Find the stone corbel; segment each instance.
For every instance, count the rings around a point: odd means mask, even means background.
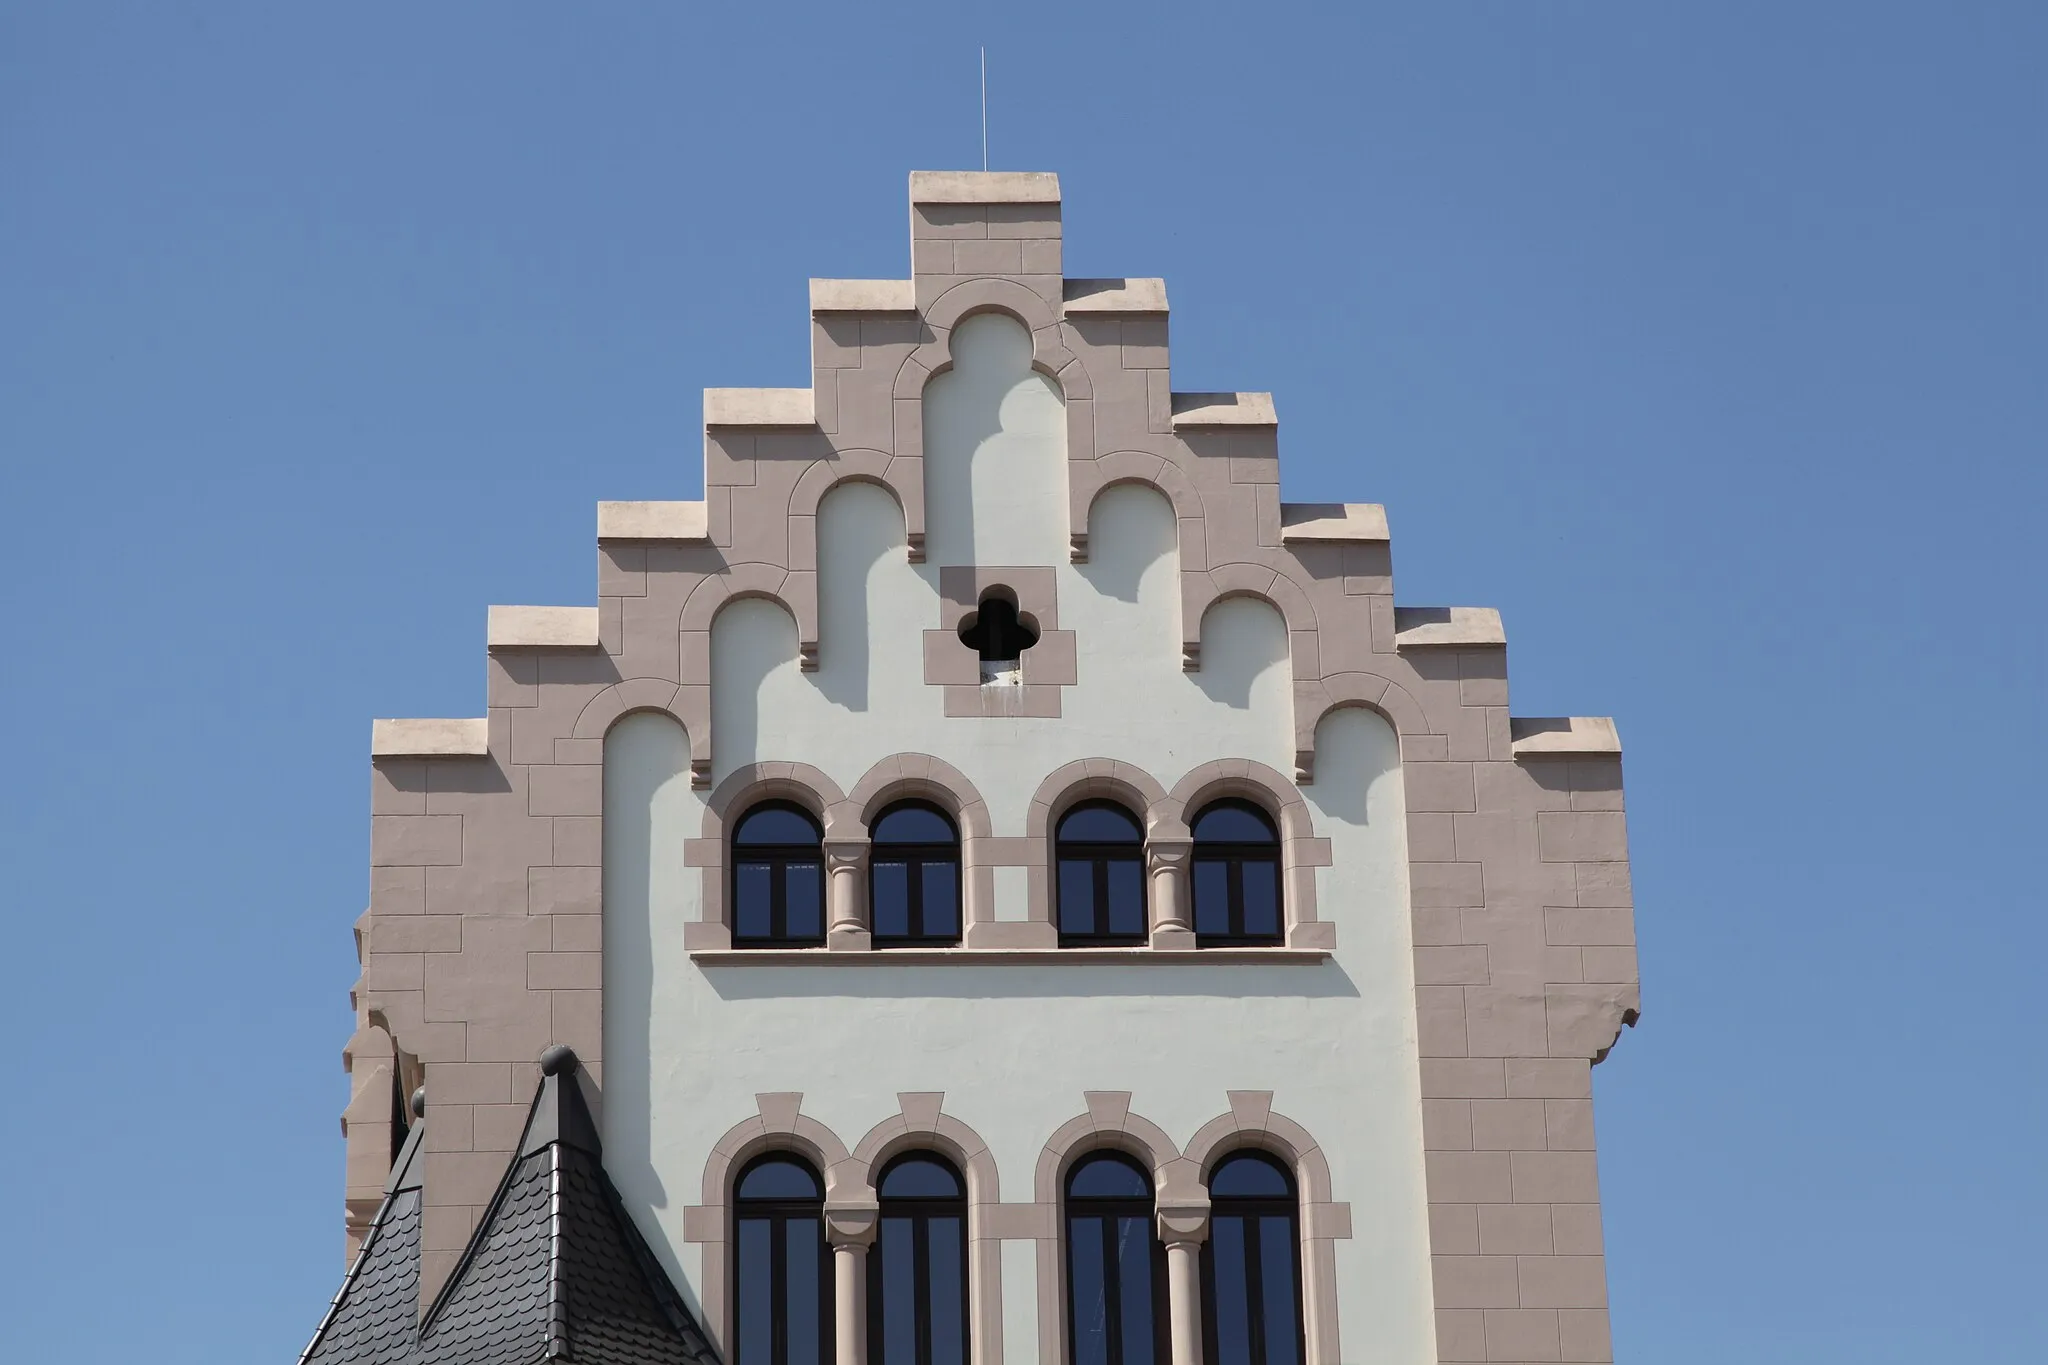
[[[829,1245],[865,1248],[873,1244],[878,1234],[879,1224],[879,1204],[844,1203],[840,1204],[827,1204],[824,1210],[825,1233]]]
[[[1191,918],[1188,878],[1192,852],[1192,841],[1183,839],[1163,839],[1155,837],[1146,842],[1146,857],[1150,930],[1149,943],[1154,949],[1193,949],[1196,944]]]
[[[827,948],[833,951],[868,951],[871,946],[871,933],[867,918],[866,886],[870,844],[867,839],[835,839],[824,840],[828,919]]]

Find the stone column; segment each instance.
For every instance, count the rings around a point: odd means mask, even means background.
[[[866,886],[870,844],[866,839],[829,839],[824,842],[828,923],[827,947],[835,951],[867,951],[871,945],[871,933],[867,919]]]
[[[875,1205],[828,1207],[825,1212],[826,1235],[833,1252],[835,1323],[834,1365],[865,1365],[867,1342],[867,1295],[866,1280],[868,1251],[878,1233],[878,1209]]]
[[[1188,881],[1192,844],[1188,839],[1162,839],[1154,837],[1145,843],[1149,893],[1150,946],[1159,949],[1191,949],[1196,946],[1191,917]]]
[[[1166,1246],[1171,1357],[1172,1365],[1203,1365],[1203,1337],[1199,1255],[1209,1229],[1209,1207],[1205,1200],[1198,1203],[1191,1200],[1184,1203],[1161,1203],[1156,1216],[1159,1236]]]

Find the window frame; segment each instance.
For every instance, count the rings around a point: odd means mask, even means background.
[[[908,808],[922,809],[938,816],[952,833],[950,844],[897,842],[883,843],[870,836],[868,876],[868,918],[871,946],[877,949],[958,946],[964,932],[964,864],[959,824],[948,811],[929,799],[912,797],[892,802],[877,815],[869,828],[877,828],[893,813]],[[904,935],[884,935],[876,930],[876,870],[884,862],[905,862],[911,870],[906,876],[907,911],[911,932]],[[948,862],[953,868],[953,933],[947,934],[922,933],[925,918],[923,867]]]
[[[1279,825],[1270,812],[1256,802],[1242,797],[1226,796],[1207,802],[1190,822],[1191,850],[1188,879],[1190,921],[1195,930],[1197,947],[1238,947],[1282,945],[1286,942],[1287,917],[1283,849]],[[1225,807],[1250,812],[1273,834],[1270,842],[1202,839],[1192,833],[1210,812]],[[1251,934],[1245,928],[1246,909],[1245,878],[1263,865],[1270,865],[1276,922],[1273,933]],[[1203,933],[1197,899],[1201,866],[1221,864],[1225,870],[1225,932]]]
[[[913,1365],[934,1365],[935,1354],[930,1307],[932,1288],[931,1266],[932,1219],[952,1216],[958,1220],[959,1318],[961,1326],[960,1365],[972,1362],[973,1324],[971,1319],[969,1203],[965,1178],[957,1164],[939,1152],[920,1148],[896,1154],[882,1168],[876,1183],[878,1210],[876,1242],[868,1249],[867,1290],[867,1359],[870,1365],[885,1365],[883,1296],[886,1291],[884,1265],[881,1253],[882,1222],[893,1217],[911,1220],[914,1330]],[[893,1169],[915,1159],[942,1166],[953,1178],[960,1193],[952,1197],[888,1197],[880,1193]]]
[[[830,921],[829,890],[823,847],[823,823],[807,808],[788,798],[770,798],[750,804],[733,825],[733,832],[727,840],[728,867],[727,890],[732,946],[745,949],[823,947]],[[795,936],[788,934],[788,869],[807,864],[817,867],[819,894],[819,924],[816,936]],[[816,841],[808,844],[741,844],[738,837],[749,820],[772,809],[798,814],[816,834]],[[762,936],[742,935],[740,877],[742,865],[764,865],[772,868],[769,885],[769,934]]]
[[[1075,802],[1062,811],[1054,825],[1051,872],[1053,915],[1060,947],[1129,947],[1149,944],[1150,912],[1146,873],[1145,822],[1122,801],[1112,797],[1092,797]],[[1088,932],[1069,930],[1063,897],[1064,883],[1063,864],[1083,861],[1091,866],[1091,882],[1098,924],[1106,925],[1109,917],[1109,869],[1114,863],[1133,863],[1138,871],[1140,927],[1136,933],[1111,933],[1104,929]],[[1069,841],[1061,833],[1068,821],[1090,809],[1112,809],[1130,821],[1138,833],[1135,843]]]
[[[1281,1174],[1288,1193],[1284,1196],[1210,1195],[1210,1227],[1200,1252],[1203,1358],[1206,1365],[1222,1365],[1217,1316],[1217,1272],[1214,1248],[1216,1223],[1220,1218],[1235,1217],[1244,1223],[1245,1307],[1249,1365],[1275,1365],[1267,1360],[1261,1219],[1286,1217],[1292,1268],[1295,1352],[1293,1365],[1306,1365],[1305,1298],[1302,1247],[1302,1215],[1299,1185],[1289,1164],[1273,1153],[1257,1147],[1239,1147],[1216,1159],[1203,1183],[1209,1189],[1217,1172],[1234,1160],[1258,1160]]]
[[[1139,1160],[1115,1148],[1095,1148],[1079,1154],[1068,1167],[1061,1184],[1060,1220],[1067,1362],[1076,1365],[1081,1360],[1079,1315],[1075,1282],[1076,1206],[1078,1201],[1084,1215],[1102,1219],[1102,1268],[1106,1308],[1104,1365],[1171,1365],[1171,1330],[1167,1256],[1155,1224],[1156,1194],[1152,1175]],[[1153,1358],[1150,1362],[1123,1361],[1123,1305],[1121,1260],[1115,1254],[1115,1229],[1121,1218],[1138,1218],[1150,1245]],[[1077,1196],[1072,1192],[1076,1177],[1089,1165],[1105,1159],[1126,1166],[1139,1176],[1148,1192],[1143,1196]]]
[[[803,1219],[817,1223],[819,1250],[819,1340],[817,1360],[824,1365],[834,1360],[836,1336],[836,1293],[834,1255],[826,1230],[824,1206],[824,1182],[815,1165],[800,1153],[776,1148],[756,1155],[741,1167],[732,1181],[731,1300],[732,1312],[729,1338],[734,1365],[789,1365],[788,1224]],[[769,1359],[764,1361],[745,1358],[742,1348],[746,1333],[740,1318],[745,1300],[745,1272],[741,1225],[751,1219],[768,1222],[769,1324]],[[805,1198],[742,1196],[740,1192],[749,1174],[770,1163],[785,1163],[801,1167],[811,1178],[818,1195]]]

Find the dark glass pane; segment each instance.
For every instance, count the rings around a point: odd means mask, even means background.
[[[963,1195],[959,1178],[950,1167],[936,1160],[922,1157],[909,1157],[891,1165],[882,1180],[879,1192],[880,1198],[957,1198]]]
[[[1149,1199],[1153,1193],[1150,1178],[1122,1157],[1098,1156],[1084,1160],[1070,1175],[1069,1192],[1071,1197],[1090,1198],[1111,1197]]]
[[[791,1219],[786,1223],[787,1344],[789,1365],[828,1365],[821,1358],[821,1334],[827,1324],[827,1296],[831,1291],[821,1253],[823,1235],[821,1222],[813,1219]]]
[[[880,1295],[881,1319],[879,1334],[883,1353],[882,1360],[871,1365],[917,1365],[915,1358],[916,1327],[915,1298],[914,1226],[909,1218],[883,1218],[879,1242],[870,1272],[881,1275]]]
[[[929,1220],[930,1316],[932,1353],[932,1365],[967,1365],[967,1336],[964,1312],[964,1226],[961,1218],[940,1216]]]
[[[1214,1280],[1208,1288],[1215,1325],[1217,1354],[1211,1365],[1250,1365],[1251,1358],[1248,1278],[1245,1241],[1245,1221],[1239,1217],[1212,1216],[1208,1251]]]
[[[881,843],[952,844],[956,837],[950,822],[935,810],[921,806],[898,806],[884,813],[871,831],[871,840]]]
[[[1122,1365],[1150,1365],[1154,1358],[1154,1301],[1152,1280],[1154,1237],[1149,1218],[1126,1217],[1118,1219],[1117,1234],[1120,1286]]]
[[[928,937],[943,938],[958,937],[959,931],[958,867],[953,862],[926,862],[922,867],[923,931]]]
[[[1146,928],[1146,912],[1142,863],[1135,860],[1123,859],[1108,863],[1108,933],[1120,935],[1144,935]]]
[[[909,883],[910,865],[900,862],[875,862],[872,867],[871,890],[872,933],[879,936],[894,937],[907,936],[910,932]]]
[[[1056,837],[1058,841],[1098,843],[1142,843],[1142,830],[1135,818],[1122,808],[1111,805],[1085,804],[1068,813],[1059,824]]]
[[[1231,802],[1214,804],[1206,808],[1195,820],[1192,830],[1195,840],[1238,843],[1258,843],[1277,842],[1277,833],[1266,814],[1245,804]]]
[[[1195,928],[1198,935],[1227,935],[1230,930],[1228,911],[1228,880],[1229,866],[1226,862],[1197,860],[1193,864],[1192,887]]]
[[[1253,860],[1244,862],[1241,869],[1244,903],[1244,932],[1247,936],[1278,938],[1281,933],[1279,897],[1279,869],[1277,864]]]
[[[734,843],[742,845],[780,844],[785,845],[816,845],[822,840],[821,830],[808,815],[787,807],[767,807],[754,810],[743,819],[734,836]]]
[[[1232,1157],[1219,1164],[1213,1171],[1209,1185],[1212,1198],[1243,1197],[1272,1198],[1292,1198],[1292,1190],[1287,1176],[1270,1160],[1261,1156],[1246,1154]]]
[[[777,1159],[763,1162],[751,1168],[740,1182],[737,1193],[741,1200],[772,1199],[822,1199],[822,1193],[817,1178],[808,1167],[793,1161]]]
[[[772,1285],[770,1223],[767,1219],[741,1218],[737,1225],[736,1276],[736,1361],[746,1365],[770,1365],[774,1315],[771,1297]]]
[[[1266,1365],[1299,1365],[1298,1338],[1296,1319],[1298,1298],[1294,1277],[1295,1252],[1291,1217],[1266,1216],[1259,1219],[1259,1247]]]
[[[734,924],[736,936],[742,938],[765,938],[771,933],[770,896],[773,868],[769,864],[741,862],[737,865],[735,873],[735,903]]]
[[[1059,864],[1058,918],[1060,931],[1069,934],[1090,934],[1096,932],[1093,884],[1093,862],[1063,859]]]
[[[822,866],[816,863],[792,863],[785,866],[786,910],[786,935],[792,939],[807,939],[823,937]]]
[[[1108,1365],[1109,1356],[1107,1312],[1108,1308],[1106,1270],[1103,1261],[1103,1219],[1090,1217],[1071,1217],[1068,1224],[1071,1272],[1068,1298],[1073,1326],[1075,1365]]]

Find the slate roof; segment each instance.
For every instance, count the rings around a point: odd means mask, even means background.
[[[451,1278],[417,1329],[419,1192],[416,1186],[388,1194],[368,1241],[300,1365],[533,1365],[546,1360],[578,1365],[717,1365],[717,1355],[635,1227],[603,1168],[601,1147],[569,1053],[552,1049],[517,1153]],[[396,1186],[419,1144],[416,1130],[392,1180]]]

